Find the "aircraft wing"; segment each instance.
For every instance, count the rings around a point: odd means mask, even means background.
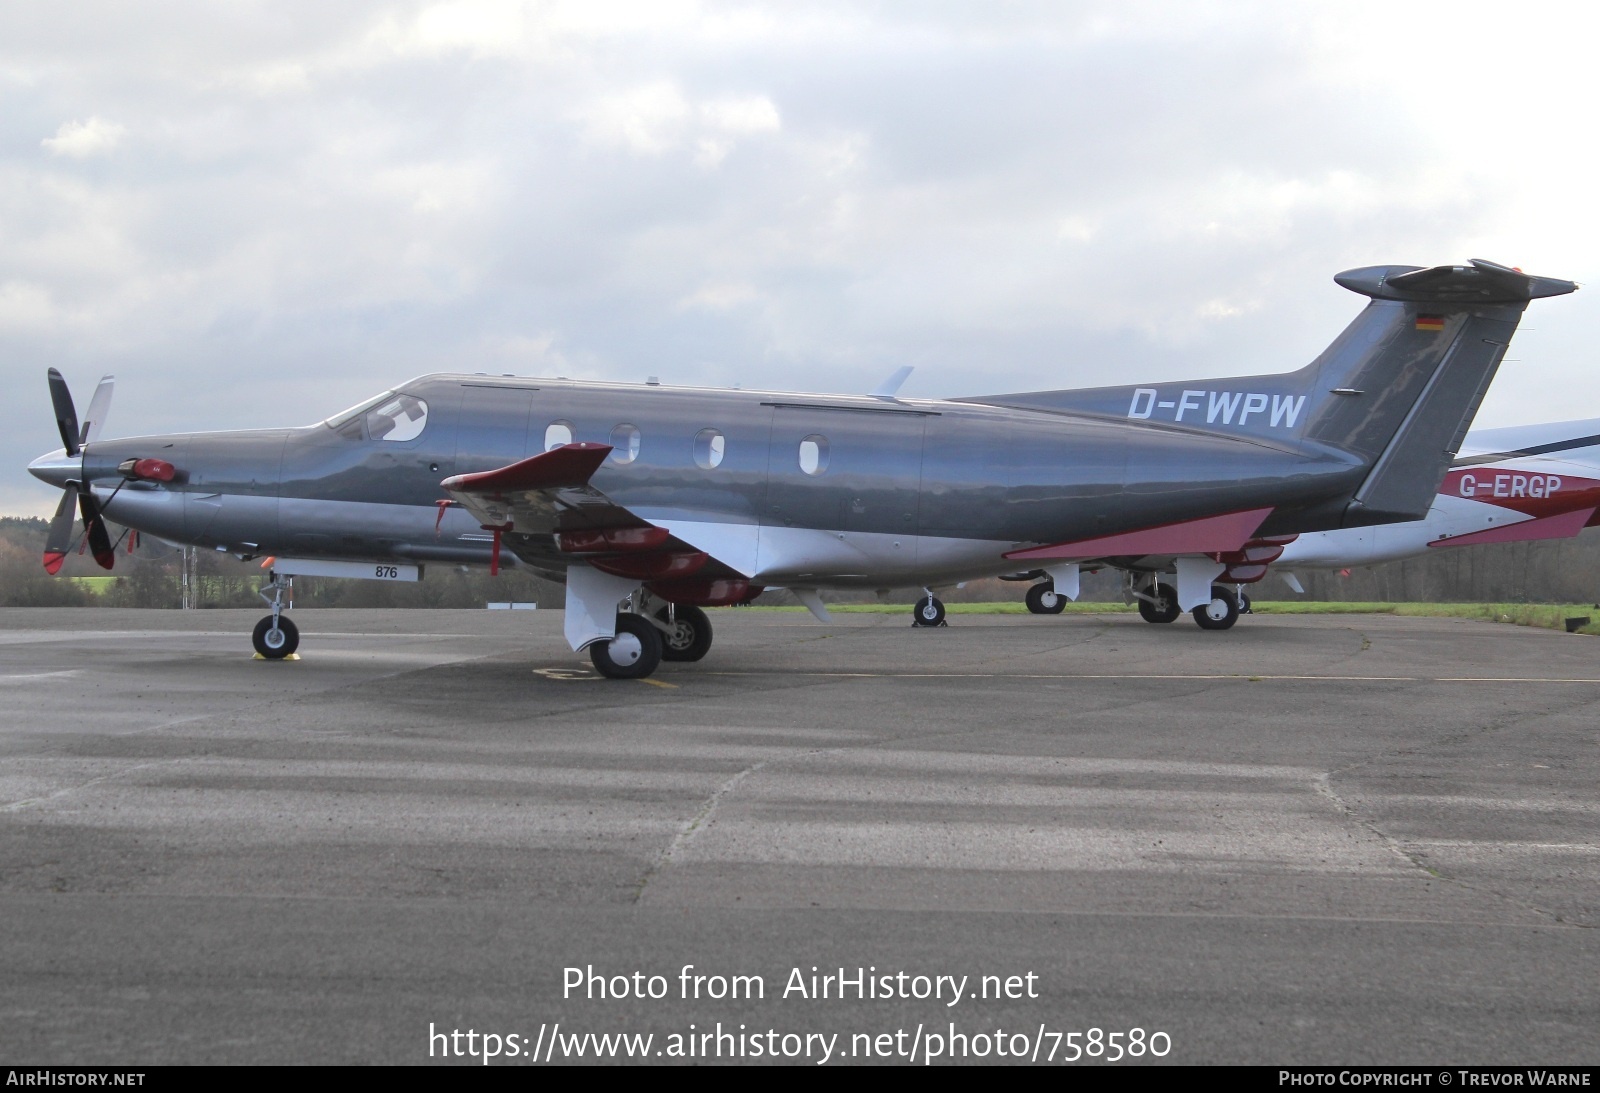
[[[494,470],[452,476],[441,483],[442,488],[496,537],[491,572],[497,571],[502,536],[510,535],[509,544],[518,556],[542,568],[560,569],[579,561],[612,576],[645,582],[662,598],[706,604],[739,602],[751,593],[751,585],[736,570],[619,504],[591,484],[590,480],[613,450],[609,444],[571,443]]]

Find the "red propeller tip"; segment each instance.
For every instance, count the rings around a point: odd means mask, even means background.
[[[43,556],[43,563],[44,567],[49,574],[54,575],[58,573],[62,567],[66,556],[64,553],[56,552],[45,552]]]

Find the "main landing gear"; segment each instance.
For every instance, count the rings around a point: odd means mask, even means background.
[[[268,660],[281,660],[295,653],[299,640],[298,629],[292,621],[282,615],[284,608],[284,594],[292,588],[292,577],[283,577],[274,572],[266,588],[271,590],[271,596],[264,590],[259,593],[271,609],[271,614],[261,619],[254,628],[252,635],[252,644],[259,655]]]
[[[1154,583],[1149,592],[1138,594],[1138,609],[1141,616],[1147,623],[1164,624],[1174,622],[1181,613],[1176,589],[1166,583]]]
[[[711,623],[704,611],[693,605],[668,605],[655,612],[656,625],[662,628],[663,649],[662,660],[684,662],[700,661],[710,649],[713,639]]]
[[[622,679],[645,678],[654,672],[663,658],[663,644],[661,633],[651,621],[633,613],[622,613],[617,616],[614,638],[597,641],[589,646],[592,663],[601,674],[609,678]]]
[[[701,660],[709,651],[713,641],[712,625],[705,612],[697,606],[664,604],[643,589],[625,602],[625,610],[618,612],[614,637],[597,641],[588,647],[592,663],[603,676],[618,679],[640,679],[650,676],[663,661],[690,662]]]
[[[1248,609],[1248,598],[1223,585],[1213,584],[1211,600],[1196,607],[1190,612],[1196,623],[1203,629],[1211,631],[1227,630],[1236,623],[1241,612]],[[1172,585],[1162,582],[1153,573],[1144,591],[1133,591],[1133,575],[1129,577],[1128,591],[1136,600],[1141,617],[1147,622],[1157,624],[1168,624],[1174,621],[1183,613],[1179,605],[1177,591]]]
[[[1066,599],[1056,592],[1053,581],[1047,580],[1030,586],[1025,596],[1025,603],[1030,613],[1039,614],[1059,614],[1065,609]]]
[[[1238,599],[1233,591],[1221,585],[1212,585],[1212,600],[1193,609],[1192,614],[1196,622],[1202,629],[1217,631],[1229,629],[1237,622],[1240,612]]]
[[[949,625],[945,620],[946,612],[944,604],[932,594],[931,590],[924,588],[925,596],[914,605],[912,627],[941,627]]]

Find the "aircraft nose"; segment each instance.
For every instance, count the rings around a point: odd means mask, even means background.
[[[32,460],[28,467],[29,472],[38,478],[59,488],[65,488],[68,482],[82,478],[82,456],[68,456],[63,448]]]

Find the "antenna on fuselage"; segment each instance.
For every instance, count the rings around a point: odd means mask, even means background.
[[[869,393],[869,397],[890,401],[895,400],[898,391],[905,381],[914,370],[914,366],[906,366],[899,369],[876,388]]]

